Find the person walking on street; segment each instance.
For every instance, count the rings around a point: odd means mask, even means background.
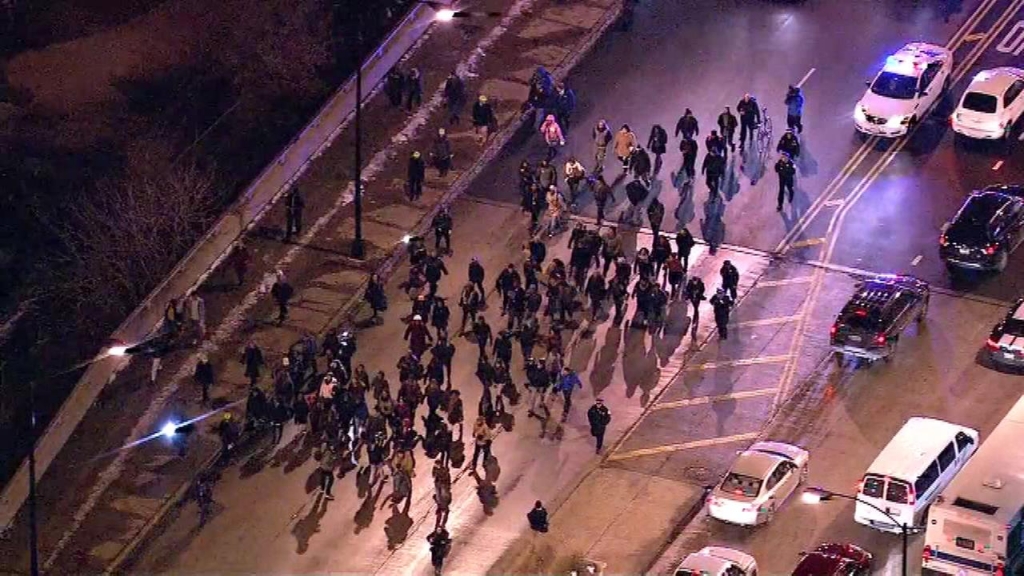
[[[803,129],[802,122],[802,111],[804,103],[804,97],[801,88],[796,86],[790,85],[785,99],[785,103],[787,107],[787,127],[795,130],[801,134]]]
[[[440,576],[442,573],[443,563],[451,548],[451,539],[447,530],[442,526],[438,526],[432,533],[427,536],[427,540],[430,548],[431,560],[435,576]]]
[[[385,85],[384,90],[391,105],[396,108],[401,106],[405,87],[405,75],[401,70],[396,67],[389,71],[385,80]]]
[[[481,145],[485,143],[489,137],[492,129],[496,124],[496,118],[493,110],[493,106],[490,104],[486,95],[481,94],[473,105],[472,114],[473,123],[477,138]]]
[[[565,130],[569,129],[571,117],[576,107],[576,94],[574,90],[565,86],[563,82],[556,86],[554,98],[557,121]]]
[[[422,94],[423,90],[421,73],[418,68],[412,68],[405,80],[405,90],[407,99],[406,104],[406,109],[411,112],[414,106],[418,107],[422,101]]]
[[[240,240],[231,255],[230,264],[234,271],[237,281],[237,286],[240,287],[243,285],[247,272],[251,263],[251,255],[246,244]]]
[[[699,133],[699,125],[698,121],[689,108],[686,108],[683,115],[677,122],[675,130],[675,136],[678,137],[682,136],[683,139],[694,139]]]
[[[249,341],[242,355],[241,362],[244,367],[244,375],[250,379],[250,387],[255,386],[259,378],[264,362],[264,358],[261,350],[253,341]]]
[[[702,173],[706,178],[706,184],[709,190],[709,196],[716,196],[720,190],[721,184],[725,171],[725,163],[724,159],[716,149],[708,152],[702,164]]]
[[[572,394],[576,388],[582,388],[583,384],[577,373],[568,366],[565,366],[556,386],[556,390],[562,394],[563,400],[562,422],[567,421],[569,412],[572,405]]]
[[[432,226],[435,236],[435,252],[442,254],[441,244],[443,240],[444,246],[443,254],[452,255],[451,244],[451,236],[453,225],[453,221],[448,207],[442,207],[432,220]]]
[[[459,335],[466,333],[466,323],[467,319],[475,324],[482,301],[479,291],[474,286],[471,282],[465,285],[461,294],[459,304],[463,312]]]
[[[794,160],[799,157],[800,151],[800,145],[799,141],[794,133],[792,128],[787,128],[786,132],[782,136],[779,141],[776,151],[789,156]]]
[[[206,313],[205,300],[199,295],[197,291],[193,291],[186,299],[185,305],[188,318],[194,337],[194,344],[197,344],[206,338]]]
[[[691,138],[683,138],[680,143],[680,150],[683,156],[683,160],[682,171],[691,182],[695,177],[695,164],[698,152],[698,146],[696,141]]]
[[[377,274],[372,274],[369,281],[363,298],[367,301],[371,308],[372,312],[371,320],[377,321],[380,317],[379,314],[387,309],[387,299],[384,286]]]
[[[510,263],[502,271],[497,278],[495,284],[495,289],[498,290],[502,298],[502,306],[501,315],[504,316],[510,311],[511,303],[511,299],[515,288],[521,284],[521,278],[514,264]]]
[[[437,294],[438,284],[442,277],[449,273],[438,251],[435,255],[427,257],[423,263],[423,272],[429,287],[427,297],[431,302]]]
[[[716,150],[727,160],[729,150],[725,140],[722,136],[720,136],[716,130],[712,130],[705,140],[706,149],[710,152],[712,150]]]
[[[550,187],[557,185],[557,170],[548,159],[542,159],[539,164],[537,170],[537,183],[540,188],[545,194]]]
[[[279,309],[277,322],[280,326],[288,315],[288,303],[293,295],[294,291],[293,287],[287,281],[283,273],[278,269],[276,279],[271,288],[271,294]]]
[[[647,209],[647,214],[654,238],[657,239],[659,236],[662,223],[665,211],[664,205],[656,197],[651,199]]]
[[[293,234],[297,235],[301,233],[302,223],[302,213],[304,206],[304,201],[298,188],[293,187],[289,192],[285,200],[286,221],[285,242],[289,242]]]
[[[449,124],[454,125],[459,125],[461,113],[465,104],[466,96],[466,91],[463,79],[453,70],[449,75],[445,82],[443,92],[445,102],[449,117]]]
[[[451,143],[444,128],[439,128],[433,146],[431,154],[433,164],[438,171],[439,177],[444,178],[451,169],[453,153]]]
[[[615,200],[612,189],[607,183],[602,175],[598,173],[597,177],[593,177],[592,189],[597,211],[597,225],[601,227],[606,215],[606,210],[609,200],[614,204]]]
[[[639,144],[636,136],[632,131],[628,124],[623,124],[617,133],[615,134],[613,148],[616,156],[622,164],[622,170],[624,174],[629,171],[629,162],[630,156],[634,148]]]
[[[330,442],[324,442],[320,449],[320,460],[319,464],[320,476],[320,492],[327,501],[335,499],[331,493],[334,482],[334,472],[337,462],[337,454]]]
[[[426,326],[421,315],[418,314],[413,316],[412,320],[408,325],[404,334],[404,340],[409,341],[409,349],[416,358],[423,358],[424,354],[433,342],[433,338]]]
[[[605,119],[600,119],[592,130],[592,137],[595,147],[595,167],[594,172],[600,174],[603,170],[608,146],[613,138],[612,132]]]
[[[788,192],[788,200],[792,204],[794,196],[794,189],[796,169],[794,164],[788,154],[781,154],[775,165],[775,170],[778,175],[779,181],[779,189],[777,197],[777,211],[782,211],[784,199],[786,199]]]
[[[569,188],[570,192],[569,202],[571,206],[576,206],[577,197],[580,184],[586,176],[586,172],[584,166],[577,160],[575,156],[570,156],[564,166],[564,176],[566,184]]]
[[[495,432],[494,428],[486,419],[484,415],[479,415],[476,420],[473,427],[474,447],[474,452],[471,464],[471,469],[475,472],[482,454],[485,467],[488,460],[492,458],[492,445]]]
[[[492,331],[484,316],[480,315],[475,319],[472,329],[474,335],[480,352],[479,357],[486,357],[486,350],[492,339]]]
[[[652,126],[647,145],[647,148],[655,155],[653,171],[657,175],[662,165],[662,155],[666,153],[666,148],[668,139],[668,135],[665,129],[659,123]]]
[[[691,324],[690,325],[691,339],[696,339],[699,322],[700,303],[706,299],[705,292],[705,285],[699,276],[692,276],[687,283],[685,290],[687,299],[693,309]]]
[[[730,260],[725,260],[720,269],[720,274],[723,288],[728,292],[734,302],[737,298],[737,294],[739,279],[739,273],[737,268],[732,264]]]
[[[740,118],[740,147],[741,153],[745,148],[745,144],[748,136],[753,143],[755,136],[755,129],[759,125],[761,120],[760,113],[760,107],[756,99],[748,93],[739,101],[736,107]]]
[[[540,132],[547,147],[547,159],[549,162],[557,155],[558,147],[566,145],[563,132],[554,115],[548,114],[540,127]]]
[[[629,162],[630,167],[635,177],[643,181],[646,187],[651,187],[651,176],[652,166],[649,154],[645,151],[643,147],[639,145],[635,147],[630,155]]]
[[[223,464],[229,461],[238,438],[238,430],[233,420],[232,412],[228,411],[223,413],[222,420],[215,427],[215,431],[219,436],[221,443],[221,448],[220,459]]]
[[[730,312],[733,305],[733,300],[729,295],[724,288],[718,288],[710,303],[713,306],[715,321],[720,340],[728,339],[728,325]]]
[[[600,454],[603,447],[604,436],[608,425],[611,420],[611,415],[609,409],[605,406],[602,398],[597,398],[595,402],[589,409],[587,413],[591,434],[595,438],[596,444],[595,453]]]
[[[485,277],[485,269],[480,263],[477,257],[472,257],[468,267],[467,273],[469,282],[478,289],[481,300],[482,301],[486,299],[486,291],[483,285]]]
[[[534,506],[527,515],[527,518],[531,529],[540,533],[546,533],[549,529],[549,525],[548,512],[545,508],[540,500],[537,500]]]
[[[736,116],[732,114],[729,107],[725,107],[724,111],[718,116],[717,122],[723,138],[728,145],[731,151],[735,151],[734,136],[738,123]]]
[[[204,352],[199,354],[198,360],[194,372],[194,378],[201,388],[201,398],[203,405],[210,401],[209,391],[214,382],[214,373],[213,368],[206,353]]]
[[[552,237],[556,234],[561,226],[564,207],[562,196],[556,186],[552,185],[548,189],[545,201],[548,213],[547,230],[547,237]]]
[[[414,201],[421,197],[422,193],[426,166],[421,154],[419,151],[413,151],[408,162],[408,197],[410,201]]]
[[[688,229],[684,227],[677,232],[675,240],[678,255],[682,263],[684,275],[688,271],[689,259],[692,249],[695,245],[695,241]]]

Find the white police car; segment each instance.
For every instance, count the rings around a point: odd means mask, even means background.
[[[874,79],[868,83],[869,88],[854,109],[855,128],[864,134],[886,137],[898,137],[907,134],[910,127],[924,117],[948,87],[953,66],[952,52],[941,46],[920,42],[908,44],[887,58],[884,67]]]

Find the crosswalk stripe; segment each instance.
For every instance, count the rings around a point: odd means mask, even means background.
[[[790,359],[790,355],[777,355],[725,361],[717,362],[710,362],[688,366],[686,371],[695,371],[719,368],[743,366],[763,364],[784,362]]]
[[[653,406],[652,410],[661,410],[708,404],[725,401],[734,400],[739,400],[770,395],[774,395],[779,388],[772,388],[736,392],[728,394],[708,396],[689,398],[661,403]]]
[[[608,456],[608,461],[620,461],[640,457],[680,451],[691,449],[743,441],[755,439],[758,435],[758,431],[740,434],[700,440],[684,443],[667,445],[633,450],[624,452],[614,453]]]

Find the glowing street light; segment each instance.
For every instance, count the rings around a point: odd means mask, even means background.
[[[127,351],[129,347],[124,345],[115,345],[108,348],[108,356],[116,356],[118,357],[126,355]]]
[[[456,15],[456,11],[449,8],[444,8],[436,11],[435,19],[442,22],[447,22],[452,20]]]
[[[167,438],[173,438],[176,432],[177,428],[177,424],[172,421],[165,424],[161,430],[162,435]]]

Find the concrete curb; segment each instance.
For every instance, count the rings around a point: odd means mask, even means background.
[[[464,194],[472,182],[509,142],[515,134],[527,124],[527,116],[519,116],[499,131],[475,163],[459,177],[439,200],[420,220],[414,228],[416,234],[426,234],[434,217],[443,207],[447,207]],[[182,505],[186,500],[189,489],[194,483],[196,477],[191,477],[169,495],[153,517],[143,525],[132,539],[105,569],[104,575],[119,574],[123,567],[129,566],[135,555],[163,522],[171,510]],[[557,79],[564,79],[568,74],[591,49],[621,14],[622,1],[616,0],[602,19],[580,42],[577,46],[552,73]],[[354,321],[358,309],[363,302],[363,296],[370,274],[369,272],[357,289],[354,296],[328,321],[318,336],[322,336],[330,327]],[[374,271],[386,283],[406,254],[404,246],[393,248],[378,264]],[[218,453],[214,452],[198,469],[197,474],[212,469],[217,463]]]

